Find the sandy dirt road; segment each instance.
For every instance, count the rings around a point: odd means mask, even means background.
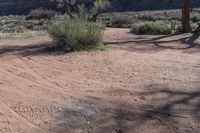
[[[187,133],[200,133],[200,47],[197,40],[193,40],[187,39],[187,35],[167,36],[138,36],[130,34],[127,29],[106,29],[104,36],[104,41],[110,46],[109,50],[93,52],[78,52],[65,54],[50,52],[45,50],[51,43],[50,37],[37,37],[29,39],[0,40],[0,133],[86,133]]]

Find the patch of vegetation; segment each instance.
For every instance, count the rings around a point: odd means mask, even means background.
[[[28,31],[30,32],[22,33],[0,33],[0,39],[12,39],[10,38],[14,39],[12,38],[17,39],[23,39],[30,38],[38,36],[46,36],[46,32],[40,31],[41,32],[35,31]]]
[[[25,28],[23,24],[22,25],[24,17],[22,16],[3,16],[1,17],[0,18],[0,32],[3,33],[14,33],[12,32],[17,33],[23,33]]]
[[[40,9],[33,9],[35,10],[31,10],[31,12],[26,16],[26,20],[39,19],[40,20],[41,19],[45,19],[49,20],[56,15],[56,12],[55,11]]]
[[[28,31],[42,31],[46,30],[48,26],[51,22],[51,21],[58,20],[62,20],[64,17],[60,15],[60,16],[57,15],[53,17],[50,20],[46,19],[32,19],[28,20],[27,21],[26,16],[20,15],[22,16],[18,16],[11,15],[9,16],[0,16],[0,33],[26,33]]]
[[[108,27],[119,28],[130,28],[134,22],[133,16],[129,15],[130,14],[116,13],[107,13],[102,15],[101,14],[98,18],[98,21],[100,21]]]
[[[89,21],[91,21],[96,22],[97,18],[99,15],[108,11],[108,8],[110,4],[109,0],[90,0],[87,2],[83,0],[84,1],[76,0],[50,0],[53,2],[58,6],[58,8],[64,9],[64,13],[68,15],[69,17],[73,18],[78,16],[88,20]]]
[[[193,23],[200,22],[200,15],[198,14],[194,14],[192,15],[191,16],[191,20]]]
[[[112,18],[110,25],[106,25],[110,27],[121,28],[130,28],[131,27],[133,23],[133,19],[129,17],[123,16],[119,16],[121,17],[116,17]]]
[[[162,10],[158,11],[150,11],[128,12],[122,12],[108,13],[102,14],[98,17],[97,21],[100,22],[108,27],[121,28],[131,28],[133,24],[140,23],[146,21],[162,21],[166,23],[171,27],[171,23],[175,21],[176,23],[176,29],[175,33],[181,33],[182,28],[180,18],[181,20],[181,10]],[[18,33],[20,34],[25,33],[28,31],[42,31],[47,29],[49,24],[53,21],[57,20],[61,20],[65,17],[62,15],[57,15],[59,14],[52,11],[38,9],[37,10],[33,10],[31,13],[26,16],[23,15],[19,16],[9,15],[11,16],[0,16],[0,33]],[[190,17],[191,22],[192,30],[196,30],[195,29],[200,23],[200,8],[196,8],[198,9],[192,9],[191,12],[191,19]]]
[[[144,11],[123,12],[107,13],[105,13],[99,16],[99,21],[103,21],[108,27],[123,28],[131,27],[132,24],[145,21],[164,21],[170,25],[172,21],[175,21],[179,23],[181,20],[181,10],[177,10],[170,10]],[[196,8],[191,10],[191,15],[190,20],[192,25],[200,23],[200,8]],[[123,23],[125,24],[120,24]],[[178,26],[177,24],[176,26]]]
[[[95,23],[86,21],[85,19],[77,18],[73,19],[65,19],[64,21],[60,21],[52,23],[49,27],[48,30],[49,34],[56,40],[58,48],[61,50],[68,51],[88,50],[93,49],[103,49],[102,40],[103,29]]]
[[[175,32],[176,33],[178,33],[176,34],[182,33],[183,30],[182,25],[181,23],[178,23],[177,28]],[[198,25],[198,23],[191,23],[190,27],[192,32],[193,32],[197,29]]]
[[[1,17],[0,18],[0,33],[23,33],[27,31],[25,30],[43,30],[47,27],[48,21],[43,19],[44,20],[25,20],[25,16],[3,16]]]
[[[169,25],[165,24],[167,23],[161,22],[142,22],[140,23],[134,24],[131,29],[131,32],[137,34],[141,35],[142,34],[156,35],[160,35],[160,34],[164,35],[169,34],[171,33],[171,29],[170,29]]]

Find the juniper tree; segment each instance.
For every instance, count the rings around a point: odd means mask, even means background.
[[[65,13],[71,17],[72,18],[76,17],[74,16],[84,17],[88,20],[92,21],[96,21],[97,17],[102,13],[106,12],[108,8],[107,8],[109,5],[109,1],[107,0],[52,0],[58,7],[63,9]]]

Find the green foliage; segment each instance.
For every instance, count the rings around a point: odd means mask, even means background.
[[[0,33],[23,33],[27,31],[28,30],[39,31],[47,29],[47,27],[50,22],[50,20],[44,19],[32,19],[28,20],[27,21],[26,16],[15,16],[9,15],[11,16],[1,16],[0,19]],[[60,19],[56,17],[54,18],[51,19]]]
[[[123,16],[119,17],[116,17],[112,19],[110,25],[111,23],[111,27],[120,28],[130,28],[133,23],[133,19],[129,17]]]
[[[35,10],[31,10],[31,12],[26,16],[26,20],[35,19],[48,19],[48,20],[55,16],[55,12],[50,10],[38,9],[33,9]]]
[[[182,33],[183,30],[182,25],[183,24],[179,24],[177,27],[177,29],[175,33],[179,33],[177,34]]]
[[[191,13],[191,15],[190,20],[195,23],[199,22],[200,20],[200,13]]]
[[[170,28],[166,23],[162,22],[143,22],[135,24],[134,24],[131,29],[131,32],[137,34],[144,34],[155,35],[164,34],[162,35],[166,34],[170,34],[171,33],[171,29]]]
[[[183,31],[182,24],[180,22],[177,26],[176,32],[174,33],[183,33]],[[190,24],[190,25],[192,32],[196,30],[198,26],[198,23],[194,23]]]
[[[87,50],[92,49],[98,48],[101,46],[102,38],[102,28],[95,23],[91,22],[88,22],[84,19],[79,18],[75,18],[73,19],[67,19],[63,21],[60,21],[56,22],[49,26],[48,31],[51,36],[57,41],[57,45],[59,49],[67,51]]]
[[[107,13],[99,15],[98,20],[99,21],[106,25],[107,27],[122,28],[131,28],[132,25],[135,21],[134,17],[132,15],[124,13]]]
[[[72,18],[77,17],[77,16],[86,18],[88,20],[96,21],[98,15],[106,11],[105,10],[105,9],[109,4],[108,0],[98,0],[88,1],[90,2],[86,5],[84,1],[72,0],[51,0],[58,5],[58,7],[62,8],[65,12],[66,13]]]
[[[1,17],[0,18],[0,33],[23,33],[25,30],[25,26],[21,23],[23,23],[23,18],[25,17],[13,16],[3,16]]]

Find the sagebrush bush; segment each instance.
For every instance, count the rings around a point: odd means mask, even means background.
[[[177,25],[177,28],[175,33],[180,34],[178,33],[183,33],[183,28],[181,23]],[[197,29],[198,25],[198,23],[192,23],[190,24],[191,32],[193,32]]]
[[[9,16],[0,16],[0,33],[13,33],[11,32],[18,33],[23,33],[30,30],[35,31],[39,31],[46,30],[48,25],[51,21],[53,21],[53,19],[57,19],[56,20],[60,18],[56,17],[56,16],[52,18],[52,20],[42,19],[38,19],[40,20],[35,19],[25,20],[26,16],[22,15],[18,16],[20,15],[11,15]]]
[[[133,23],[133,19],[131,17],[123,16],[115,16],[117,17],[113,17],[111,20],[111,24],[110,22],[111,26],[109,27],[122,28],[130,28]]]
[[[166,34],[170,34],[171,32],[170,26],[163,22],[143,22],[135,24],[134,24],[131,29],[131,32],[137,34],[144,34],[155,35],[164,34],[162,35]]]
[[[195,23],[200,21],[200,15],[193,15],[195,16],[191,16],[190,20]]]
[[[137,18],[140,20],[147,21],[155,21],[155,19],[154,15],[148,14],[143,14],[141,16],[140,14]]]
[[[66,19],[63,21],[56,22],[52,24],[48,27],[48,31],[51,36],[57,41],[57,45],[60,49],[65,50],[75,51],[80,50],[87,50],[96,48],[100,46],[101,45],[102,37],[102,28],[95,23],[86,21],[86,20],[78,18],[74,18],[76,19]]]
[[[31,10],[31,12],[26,16],[26,20],[35,19],[48,19],[48,20],[55,16],[56,12],[55,14],[55,11],[40,9],[33,9],[35,10]]]

